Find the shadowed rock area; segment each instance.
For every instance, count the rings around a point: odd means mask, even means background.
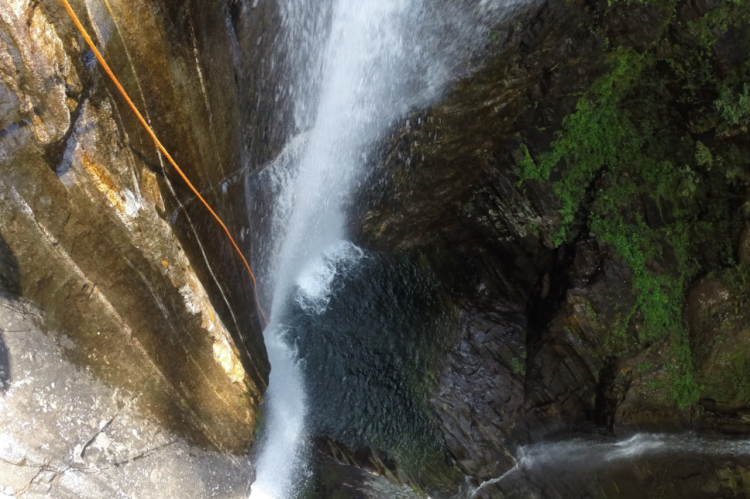
[[[0,303],[1,334],[5,340],[13,373],[12,381],[0,400],[0,497],[42,497],[92,499],[107,497],[174,498],[216,497],[241,499],[247,497],[251,475],[246,458],[191,447],[178,435],[166,429],[156,421],[143,417],[140,405],[148,387],[135,394],[105,385],[89,371],[78,368],[64,358],[78,346],[70,338],[45,330],[43,312],[27,303],[2,299]]]

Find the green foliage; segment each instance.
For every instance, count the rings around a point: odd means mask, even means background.
[[[675,364],[669,365],[667,367],[671,376],[671,386],[670,393],[673,399],[681,410],[695,403],[699,400],[702,389],[695,380],[692,355],[689,342],[687,337],[684,333],[675,336],[676,343],[673,347]]]
[[[719,86],[719,97],[714,104],[724,120],[730,125],[746,124],[748,115],[750,115],[750,97],[748,87],[745,83],[742,92],[738,93],[734,91],[725,85]]]
[[[696,163],[701,166],[707,166],[709,169],[713,162],[713,158],[710,149],[705,146],[702,142],[698,141],[696,144],[696,151],[695,155]]]
[[[589,185],[600,169],[616,166],[622,154],[634,153],[641,146],[641,139],[633,128],[626,112],[618,107],[619,102],[650,60],[630,50],[624,50],[614,55],[614,69],[595,83],[589,94],[579,100],[575,112],[564,119],[562,129],[550,152],[542,154],[537,162],[534,161],[525,145],[522,146],[523,158],[520,163],[522,180],[547,181],[554,168],[563,162],[576,165],[567,169],[564,178],[553,186],[561,204],[562,225],[552,239],[557,247],[564,241]]]
[[[750,10],[750,3],[745,0],[723,0],[718,6],[696,20],[688,22],[687,26],[691,33],[695,35],[697,43],[700,48],[706,49],[710,48],[716,43],[720,36],[727,32],[730,27],[737,25],[745,21],[747,15]]]

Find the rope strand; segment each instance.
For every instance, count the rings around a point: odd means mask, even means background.
[[[260,304],[255,277],[245,257],[236,243],[229,230],[221,219],[204,199],[156,136],[152,129],[143,117],[117,78],[114,74],[74,12],[67,0],[60,0],[79,31],[103,68],[155,143],[158,148],[191,190],[220,225],[234,248],[242,260],[251,278],[257,306],[267,326],[268,321]]]

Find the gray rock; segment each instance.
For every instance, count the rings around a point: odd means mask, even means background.
[[[67,352],[42,325],[42,312],[25,302],[0,300],[0,335],[7,346],[12,377],[6,391],[0,395],[0,497],[72,499],[127,498],[247,498],[252,477],[251,467],[246,458],[211,452],[192,446],[184,439],[163,428],[158,422],[142,416],[139,406],[142,402],[138,394],[133,395],[99,381],[89,370],[77,367],[66,360]]]

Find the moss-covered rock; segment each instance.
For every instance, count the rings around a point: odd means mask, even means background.
[[[739,268],[725,271],[720,276],[708,277],[698,282],[691,290],[687,301],[686,312],[692,348],[696,355],[696,366],[703,384],[702,396],[726,409],[738,409],[750,405],[750,316],[748,312],[750,287],[747,270]]]
[[[750,3],[739,1],[555,1],[531,8],[487,43],[488,62],[429,111],[412,116],[390,137],[373,175],[378,190],[361,193],[359,241],[368,246],[389,249],[447,247],[472,267],[476,290],[457,298],[467,323],[483,324],[489,310],[510,304],[520,315],[510,322],[497,316],[482,328],[479,344],[472,332],[459,334],[458,347],[441,378],[445,403],[434,406],[443,421],[446,444],[477,482],[511,467],[496,456],[516,444],[582,429],[621,433],[642,429],[710,428],[748,432],[742,417],[746,363],[744,314],[729,297],[715,305],[728,317],[696,329],[694,315],[712,315],[693,303],[706,275],[739,277],[738,262],[747,263],[747,191],[750,168],[749,113],[746,82],[750,80]],[[465,458],[473,442],[499,442],[494,449]],[[470,380],[469,396],[447,395]],[[483,382],[461,367],[477,365]],[[613,488],[606,497],[631,497]],[[665,497],[679,497],[676,484]],[[511,361],[523,349],[523,363]],[[524,390],[513,388],[520,375]]]

